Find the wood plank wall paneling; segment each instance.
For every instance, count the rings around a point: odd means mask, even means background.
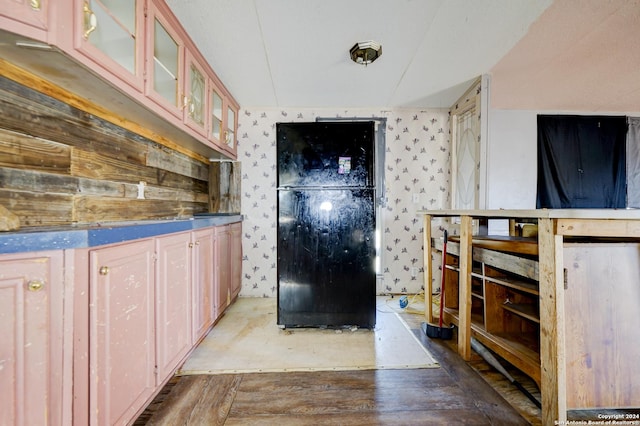
[[[49,226],[64,225],[72,223],[72,213],[71,204],[74,197],[70,195],[52,194],[32,192],[22,192],[6,190],[3,188],[0,192],[0,203],[8,210],[20,218],[20,227],[27,227]],[[46,206],[46,210],[40,210],[34,209],[34,206]]]
[[[195,213],[209,211],[209,187],[210,165],[199,160],[173,150],[9,79],[0,77],[0,203],[20,218],[21,227],[36,227],[116,221],[188,217]],[[139,181],[145,181],[145,199],[137,199]],[[218,176],[216,184],[220,187],[220,181],[232,179]],[[212,194],[220,193],[219,189],[212,189]],[[239,198],[239,192],[229,198]]]
[[[74,221],[81,223],[90,223],[129,220],[133,217],[148,219],[159,219],[177,217],[187,217],[198,211],[200,206],[198,203],[180,202],[172,202],[164,200],[144,200],[106,197],[98,196],[81,196],[79,197],[74,197],[73,209],[74,215]],[[127,213],[123,218],[123,212]]]
[[[0,189],[7,191],[15,191],[48,194],[57,194],[72,195],[79,191],[78,179],[65,175],[26,170],[7,168],[9,167],[0,167]]]
[[[162,147],[150,146],[147,155],[147,165],[161,170],[170,171],[180,175],[194,178],[203,181],[208,181],[209,165],[186,160],[188,158],[176,157],[175,152],[171,151],[167,148]]]
[[[0,128],[0,167],[10,167],[41,171],[41,172],[69,174],[71,165],[71,149],[68,145],[40,139],[35,141],[33,137],[4,130]]]
[[[210,184],[209,191],[209,207],[210,211],[223,212],[241,212],[241,164],[238,162],[215,162],[210,165],[210,171],[209,180]]]
[[[81,111],[92,114],[114,124],[151,140],[173,151],[182,153],[205,164],[209,163],[209,156],[192,150],[180,140],[175,140],[156,129],[148,128],[136,121],[135,117],[129,117],[126,110],[118,111],[110,110],[101,105],[83,98],[70,91],[73,87],[69,89],[60,87],[45,79],[19,67],[12,63],[0,57],[0,75],[29,88],[33,88],[42,93],[76,108]]]

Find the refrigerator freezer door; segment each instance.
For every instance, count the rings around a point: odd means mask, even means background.
[[[321,187],[325,186],[336,187],[371,187],[375,186],[374,173],[374,122],[316,122],[312,123],[277,123],[278,188],[299,187]]]
[[[374,189],[300,190],[279,190],[278,259],[278,324],[288,327],[309,326],[354,326],[370,328],[375,327],[375,242]]]

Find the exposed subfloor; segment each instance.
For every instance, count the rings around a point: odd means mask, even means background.
[[[540,411],[509,381],[478,357],[467,364],[455,353],[455,341],[431,340],[419,329],[424,316],[404,313],[403,317],[418,339],[440,364],[441,368],[388,370],[301,372],[277,373],[255,373],[183,376],[174,378],[134,424],[200,424],[204,425],[271,424],[285,425],[324,424],[358,425],[429,424],[516,425],[540,424]],[[540,394],[530,379],[509,369],[516,379],[540,399]]]

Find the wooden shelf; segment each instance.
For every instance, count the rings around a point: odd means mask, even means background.
[[[448,263],[445,267],[447,268],[445,269],[451,270],[457,272],[459,272],[459,267],[456,265],[449,265]]]
[[[455,308],[451,308],[445,307],[443,310],[444,313],[452,316],[452,318],[455,318],[457,323],[457,319],[459,316],[459,310]]]
[[[459,325],[459,310],[454,308],[445,308],[443,312],[444,316],[443,320],[447,323],[453,324],[457,326]],[[484,319],[482,315],[476,313],[472,313],[471,318],[472,324],[483,329],[484,329]]]
[[[470,308],[471,332],[490,349],[527,374],[540,384],[539,332],[540,328],[539,299],[537,248],[536,240],[531,238],[489,237],[474,237],[472,239],[472,256],[470,276],[466,280],[472,301]],[[447,270],[456,272],[447,281],[447,294],[451,297],[460,295],[459,282],[463,281],[459,264],[460,246],[458,237],[452,237],[447,247]],[[445,307],[443,321],[460,326],[460,309],[467,309],[461,306],[452,307],[449,299],[449,307]],[[442,250],[442,241],[433,240],[435,248]],[[505,300],[511,301],[505,304]]]
[[[489,333],[483,328],[472,323],[472,334],[483,344],[497,354],[532,378],[540,387],[541,375],[541,360],[539,352],[539,344],[532,334],[520,333]]]
[[[472,297],[475,297],[479,299],[484,300],[484,296],[483,295],[472,291]]]
[[[514,304],[510,303],[506,304],[502,303],[502,308],[515,314],[521,317],[525,318],[538,324],[540,323],[539,314],[538,310],[535,306],[528,304]]]
[[[538,261],[535,257],[523,255],[516,255],[509,252],[503,252],[492,249],[477,247],[472,244],[472,258],[473,262],[483,263],[503,272],[515,274],[533,280],[537,280],[539,275],[539,270]],[[460,244],[454,241],[450,241],[447,246],[447,251],[448,257],[453,257],[457,259],[460,253]],[[441,239],[431,239],[431,249],[434,250],[442,251],[443,243]],[[454,266],[458,269],[458,264]],[[479,272],[475,270],[471,272]]]
[[[472,358],[471,338],[475,338],[493,352],[533,378],[541,389],[541,424],[566,423],[568,411],[578,409],[623,409],[634,406],[640,397],[640,370],[636,361],[640,354],[640,346],[627,344],[640,340],[640,330],[632,319],[638,318],[640,289],[636,284],[640,281],[640,209],[599,209],[461,210],[426,210],[417,212],[424,216],[425,270],[431,271],[432,252],[442,249],[442,240],[432,239],[433,219],[449,221],[448,226],[458,228],[460,237],[449,239],[447,250],[450,263],[460,260],[460,272],[451,282],[452,294],[458,295],[458,307],[445,313],[446,320],[457,325],[458,353],[465,361]],[[525,219],[535,221],[538,226],[537,239],[523,242],[511,237],[478,237],[473,235],[473,221]],[[484,265],[483,278],[470,269],[479,262]],[[476,282],[482,278],[484,301],[474,297],[479,293]],[[513,304],[505,307],[501,303],[508,297]],[[430,304],[426,305],[425,314],[431,316]],[[484,314],[484,325],[480,320],[479,312]],[[425,288],[430,288],[430,281],[425,281]]]
[[[471,317],[472,319],[472,325],[474,325],[483,329],[484,329],[484,320],[483,316],[478,314],[472,313]]]
[[[472,314],[471,319],[471,328],[473,336],[485,346],[531,377],[540,386],[541,371],[539,349],[539,344],[536,337],[531,333],[488,333],[484,327],[483,318],[479,315]],[[459,310],[451,308],[444,309],[444,321],[449,324],[453,324],[459,327]]]
[[[484,278],[488,281],[507,287],[522,291],[534,295],[539,295],[539,287],[537,283],[530,282],[507,277],[503,277],[485,276]]]
[[[483,248],[505,252],[534,256],[538,256],[538,246],[536,238],[526,237],[502,236],[474,236],[472,239],[472,246],[479,248]],[[459,236],[453,236],[449,238],[450,241],[459,242]]]

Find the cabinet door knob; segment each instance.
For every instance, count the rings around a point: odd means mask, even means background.
[[[106,276],[109,272],[109,267],[105,266],[101,266],[99,270],[99,274],[104,276],[105,274]]]
[[[189,243],[189,248],[193,248],[194,247],[194,243],[192,242]]]
[[[41,8],[41,1],[39,0],[30,0],[30,7],[34,10],[40,10]]]
[[[97,27],[97,18],[95,14],[90,8],[88,2],[85,1],[83,6],[84,18],[84,29],[83,38],[88,41],[89,36]]]
[[[45,284],[42,280],[32,280],[28,282],[27,287],[29,291],[37,292],[43,289]]]

